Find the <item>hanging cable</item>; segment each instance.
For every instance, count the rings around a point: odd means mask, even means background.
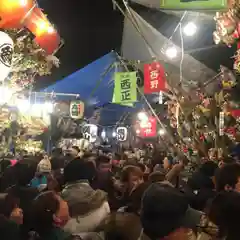
[[[183,68],[184,53],[184,42],[182,30],[182,24],[180,21],[179,28],[180,32],[181,48],[181,54],[180,67],[179,65],[180,71],[180,84],[182,83],[183,77],[183,71],[182,66]]]

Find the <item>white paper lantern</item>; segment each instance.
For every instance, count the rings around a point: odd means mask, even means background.
[[[87,124],[82,127],[82,132],[84,136],[85,139],[89,140],[90,143],[94,143],[95,142],[97,138],[98,128],[96,125],[92,124]]]
[[[14,46],[13,41],[8,34],[5,33],[0,31],[0,81],[4,81],[5,79],[8,75],[11,69],[13,52],[14,49],[13,44]]]
[[[117,140],[121,142],[124,141],[128,140],[127,139],[127,128],[125,127],[118,127],[116,131],[117,135]]]

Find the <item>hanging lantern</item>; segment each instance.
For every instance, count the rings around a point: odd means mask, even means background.
[[[137,122],[136,131],[137,135],[141,137],[146,138],[156,137],[157,133],[157,123],[156,118],[152,117],[149,117],[147,121],[148,122],[143,121],[139,121]]]
[[[4,80],[8,75],[10,71],[12,63],[13,47],[13,41],[9,36],[9,35],[4,32],[0,32],[0,81],[4,81]]]
[[[34,8],[27,17],[24,22],[24,25],[32,32],[35,37],[34,41],[50,55],[51,54],[57,49],[60,43],[60,37],[53,25],[51,24],[45,15],[40,8]]]
[[[33,7],[33,1],[31,0],[0,0],[0,28],[6,29],[7,28],[17,28],[21,26],[21,23],[23,20],[31,10]]]
[[[71,118],[77,119],[81,119],[83,117],[84,111],[84,103],[81,101],[72,101],[70,105],[70,114]]]
[[[84,138],[85,139],[86,139],[91,143],[95,142],[97,139],[98,127],[96,125],[92,124],[86,124],[82,127],[82,131]]]
[[[118,127],[116,131],[117,135],[117,140],[120,142],[126,141],[127,139],[127,128],[125,127]]]

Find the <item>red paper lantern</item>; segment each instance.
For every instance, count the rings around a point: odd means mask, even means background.
[[[35,36],[35,40],[39,45],[42,48],[49,54],[52,54],[58,47],[60,43],[60,37],[56,30],[51,23],[50,23],[45,15],[40,8],[34,8],[26,19],[25,18],[24,24]]]
[[[26,16],[33,7],[33,1],[31,0],[0,0],[0,28],[5,28],[3,29],[12,28],[19,28],[21,27],[21,23]]]
[[[152,117],[149,117],[148,121],[138,121],[137,124],[137,135],[141,137],[146,138],[156,137],[157,131],[157,123],[156,118]]]

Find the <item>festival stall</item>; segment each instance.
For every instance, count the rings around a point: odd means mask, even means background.
[[[0,93],[1,97],[0,106],[1,110],[0,119],[1,139],[0,143],[1,153],[6,152],[10,150],[14,152],[24,150],[33,152],[41,149],[42,143],[35,140],[35,137],[43,133],[49,127],[50,121],[49,115],[52,111],[53,105],[52,99],[46,96],[40,100],[36,98],[36,94],[31,91],[36,77],[41,76],[50,75],[53,67],[59,67],[59,61],[55,54],[62,45],[60,37],[56,29],[43,12],[38,6],[36,2],[31,0],[23,1],[11,1],[5,0],[0,2],[0,25],[1,29],[0,36]]]

